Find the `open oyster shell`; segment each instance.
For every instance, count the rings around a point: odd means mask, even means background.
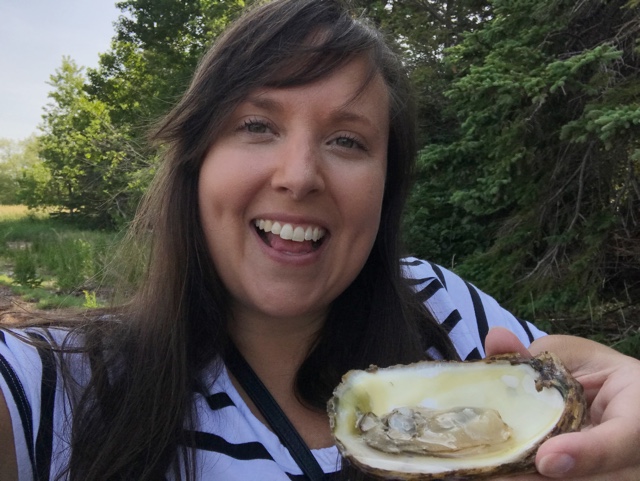
[[[482,479],[503,474],[535,472],[534,460],[537,449],[546,439],[558,434],[578,430],[584,421],[586,409],[582,386],[573,378],[553,354],[545,353],[531,359],[525,359],[513,353],[470,362],[437,361],[351,371],[345,375],[328,404],[328,411],[334,437],[341,454],[360,471],[382,479],[415,480],[451,480]]]

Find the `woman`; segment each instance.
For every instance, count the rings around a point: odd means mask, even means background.
[[[639,479],[639,456],[629,447],[640,429],[640,408],[629,405],[640,395],[639,364],[591,341],[543,336],[531,326],[518,322],[492,300],[449,272],[413,258],[400,261],[399,222],[415,150],[409,91],[400,63],[377,31],[348,15],[338,0],[277,0],[251,11],[233,25],[204,58],[186,95],[161,125],[156,138],[166,145],[164,165],[136,221],[140,233],[152,232],[150,264],[139,292],[127,307],[89,322],[5,333],[0,340],[3,401],[0,405],[0,479],[137,480],[176,479],[303,479],[301,467],[266,425],[262,413],[227,366],[237,365],[237,350],[257,374],[327,474],[340,470],[324,407],[334,387],[347,369],[437,357],[453,358],[527,349],[513,334],[498,329],[485,338],[488,327],[505,325],[527,343],[539,336],[530,349],[556,348],[589,391],[596,428],[550,441],[539,450],[538,466],[542,473],[572,479]],[[596,466],[589,456],[598,451],[602,463]]]

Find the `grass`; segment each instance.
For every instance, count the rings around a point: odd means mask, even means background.
[[[22,205],[0,205],[0,221],[8,221],[21,219],[27,217],[38,218],[36,217],[45,218],[49,215],[43,212],[30,211],[26,206]]]
[[[83,307],[97,307],[104,304],[109,282],[105,277],[108,265],[113,257],[113,250],[120,237],[117,233],[92,230],[57,219],[52,218],[45,212],[33,212],[22,206],[0,206],[0,284],[10,286],[15,293],[25,300],[36,303],[39,308]]]

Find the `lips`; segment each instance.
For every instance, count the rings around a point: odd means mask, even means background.
[[[266,244],[274,248],[283,248],[287,246],[292,247],[291,243],[297,243],[301,244],[295,248],[295,252],[301,252],[302,244],[307,244],[312,249],[317,249],[322,243],[326,235],[326,230],[322,227],[311,225],[300,225],[289,223],[284,223],[267,219],[256,219],[254,222],[257,232]],[[280,241],[289,241],[284,243]]]

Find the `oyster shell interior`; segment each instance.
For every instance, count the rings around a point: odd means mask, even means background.
[[[334,437],[342,454],[365,472],[395,479],[461,479],[465,476],[505,473],[532,469],[536,449],[545,439],[559,432],[578,429],[584,416],[585,405],[580,385],[562,368],[556,369],[555,359],[547,358],[542,361],[487,360],[478,362],[426,362],[380,369],[374,367],[361,371],[350,371],[336,389],[328,406]],[[550,375],[561,379],[547,379]]]

